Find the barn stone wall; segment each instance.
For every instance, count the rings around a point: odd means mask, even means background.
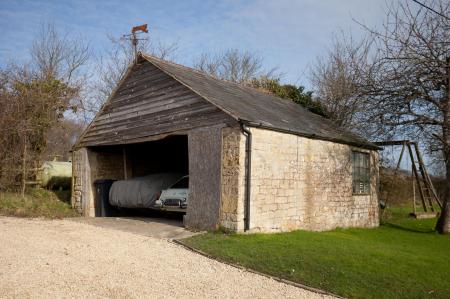
[[[222,162],[221,175],[222,175],[220,224],[225,228],[236,231],[244,231],[244,207],[245,185],[245,136],[241,134],[240,129],[229,127],[222,130]]]
[[[73,170],[72,191],[72,206],[79,212],[85,216],[95,216],[94,193],[93,182],[98,179],[113,179],[118,180],[124,178],[124,174],[123,157],[121,152],[96,152],[86,148],[81,148],[74,151],[72,159]]]
[[[92,153],[86,148],[82,148],[73,152],[72,161],[73,172],[72,173],[73,178],[72,181],[72,195],[71,202],[73,207],[81,214],[85,216],[91,216],[91,206],[93,206],[92,197],[93,199],[93,192],[91,176],[91,164],[89,160],[90,156],[92,157]]]
[[[72,190],[71,195],[72,193],[71,201],[72,207],[76,210],[81,214],[83,213],[83,193],[84,161],[87,157],[86,149],[85,148],[74,151],[72,154]]]
[[[332,142],[315,140],[287,134],[255,128],[251,128],[253,140],[252,149],[250,228],[252,232],[288,231],[296,229],[317,230],[327,230],[339,227],[373,227],[378,225],[378,201],[377,192],[378,170],[378,153]],[[243,231],[243,214],[245,183],[245,137],[237,128],[223,131],[222,182],[221,226],[238,231]],[[354,150],[370,152],[372,169],[371,182],[371,194],[366,196],[352,195],[352,178],[351,151]],[[235,157],[239,152],[239,158]]]

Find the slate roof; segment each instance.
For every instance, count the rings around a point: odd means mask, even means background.
[[[263,128],[281,131],[315,139],[327,140],[372,149],[380,149],[376,145],[352,133],[340,128],[329,120],[311,112],[294,102],[265,93],[250,87],[243,86],[232,82],[218,79],[194,69],[156,58],[146,54],[141,54],[142,58],[148,61],[164,72],[189,88],[202,97],[239,121],[250,126],[258,126]]]

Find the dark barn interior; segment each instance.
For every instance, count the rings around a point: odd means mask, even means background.
[[[186,135],[178,135],[176,136],[171,136],[161,140],[137,144],[128,145],[124,147],[127,155],[127,162],[129,161],[131,165],[131,169],[132,177],[143,176],[154,173],[165,172],[173,172],[180,173],[184,175],[188,175],[188,144]]]
[[[173,135],[160,140],[134,144],[107,146],[100,146],[90,148],[95,158],[96,167],[92,171],[92,175],[94,183],[98,180],[124,180],[148,175],[158,173],[178,173],[181,175],[189,175],[188,140],[187,135]],[[112,207],[108,216],[121,216],[166,217],[170,218],[181,219],[182,215],[148,209],[129,209]]]

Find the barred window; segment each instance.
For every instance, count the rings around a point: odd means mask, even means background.
[[[353,174],[353,194],[360,194],[358,195],[366,194],[370,194],[370,157],[368,153],[354,151],[352,152]]]

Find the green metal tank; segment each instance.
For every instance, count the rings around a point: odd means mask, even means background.
[[[71,184],[72,172],[72,163],[70,162],[49,161],[45,161],[42,165],[38,174],[38,181],[42,188],[43,187],[52,189],[55,188],[70,188]]]

